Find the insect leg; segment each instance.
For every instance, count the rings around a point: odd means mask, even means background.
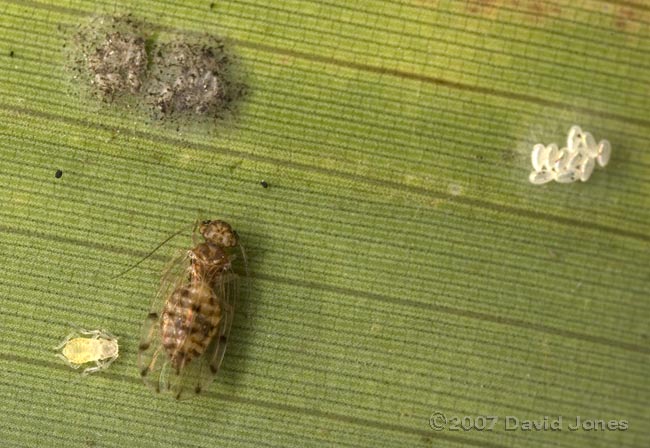
[[[144,369],[140,372],[143,377],[147,375],[152,369],[152,366],[154,366],[159,355],[161,351],[162,347],[159,347],[154,353],[150,362]]]
[[[147,317],[149,327],[143,332],[143,337],[141,337],[141,341],[139,347],[139,351],[142,352],[148,349],[150,346],[154,336],[154,332],[158,329],[156,322],[158,321],[159,317],[158,313],[152,312]]]
[[[86,335],[90,335],[94,336],[94,339],[98,339],[100,337],[101,333],[101,331],[99,330],[86,330],[82,328],[78,328],[78,330],[81,334]]]
[[[221,333],[214,336],[219,338],[217,342],[217,348],[209,362],[209,368],[212,374],[216,374],[221,364],[225,351],[228,340],[230,326],[232,323],[231,319],[232,313],[226,312],[224,314],[224,320]],[[229,303],[223,303],[222,305],[226,311],[232,310],[233,308]]]
[[[82,376],[86,376],[92,373],[94,373],[104,369],[108,366],[99,362],[101,361],[97,361],[96,363],[96,367],[89,367],[85,369],[82,373]]]
[[[98,330],[96,330],[91,333],[88,333],[93,335],[92,339],[94,340],[98,340],[103,338],[104,335]]]
[[[59,353],[59,354],[54,355],[64,361],[69,367],[75,369],[77,369],[81,366],[78,364],[74,364],[69,361],[65,356]]]
[[[107,360],[104,360],[102,363],[102,368],[105,369],[109,367],[118,357],[117,353],[116,355],[115,355]]]
[[[202,379],[204,375],[204,371],[205,365],[204,366],[202,362],[201,365],[199,373],[197,377],[197,383],[194,390],[196,394],[197,394],[201,393],[202,389]]]
[[[223,300],[220,304],[223,308],[227,316],[228,315],[232,315],[232,314],[234,310],[234,306],[231,304],[224,301]]]
[[[192,230],[192,242],[193,246],[196,246],[199,242],[198,230],[201,222],[201,219],[197,217]]]
[[[64,347],[75,335],[76,334],[72,333],[68,335],[58,346],[54,347],[54,350],[58,350]]]
[[[99,336],[105,339],[116,340],[118,339],[114,336],[114,335],[107,331],[102,329],[103,330],[97,330]]]
[[[93,333],[88,330],[84,329],[77,325],[73,323],[68,321],[68,325],[77,331],[78,333],[83,334],[91,334]]]

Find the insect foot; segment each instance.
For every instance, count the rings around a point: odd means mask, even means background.
[[[566,147],[560,148],[554,143],[547,146],[537,143],[533,148],[531,155],[531,161],[533,169],[529,176],[529,181],[534,184],[540,185],[554,180],[559,183],[571,183],[579,180],[583,182],[587,181],[593,172],[596,163],[603,168],[610,160],[611,146],[608,140],[601,140],[598,144],[590,132],[584,132],[579,126],[575,125],[569,130]]]

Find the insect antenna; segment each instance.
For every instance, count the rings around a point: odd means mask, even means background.
[[[247,300],[251,293],[251,289],[250,282],[251,280],[249,266],[247,257],[242,244],[239,244],[238,247],[242,257],[245,274],[246,283],[245,285],[246,289],[244,292]]]
[[[239,249],[241,253],[243,261],[243,265],[245,270],[246,277],[250,277],[250,273],[248,265],[248,260],[246,254],[242,245],[240,243],[239,245]]]
[[[159,249],[172,239],[177,236],[181,233],[186,230],[186,225],[184,227],[175,232],[168,237],[160,243],[151,251],[137,262],[125,270],[111,277],[110,279],[113,280],[122,276],[126,274],[138,266],[142,263],[149,258]]]

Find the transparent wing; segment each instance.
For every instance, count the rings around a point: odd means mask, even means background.
[[[146,321],[143,327],[138,359],[138,366],[145,383],[157,392],[169,394],[178,400],[188,399],[206,390],[217,374],[224,356],[233,320],[236,300],[243,292],[247,297],[250,291],[247,261],[243,249],[239,246],[240,255],[231,254],[231,266],[214,277],[202,280],[209,283],[219,307],[220,316],[215,334],[208,343],[206,350],[199,356],[193,359],[178,370],[172,367],[170,359],[161,342],[161,315],[167,299],[178,287],[188,281],[189,253],[185,251],[174,259],[166,270]]]
[[[219,370],[224,357],[233,321],[236,301],[243,294],[248,294],[249,289],[248,285],[249,278],[245,255],[240,246],[241,257],[232,256],[230,269],[222,272],[215,278],[209,280],[219,304],[221,314],[217,330],[203,354],[186,365],[178,372],[171,368],[168,362],[161,371],[160,391],[168,393],[178,400],[189,399],[206,390],[213,381]]]
[[[217,374],[224,355],[232,323],[234,311],[234,302],[238,291],[239,277],[233,273],[225,273],[219,277],[214,288],[215,294],[219,301],[221,310],[221,314],[216,333],[212,338],[203,354],[187,364],[178,372],[168,365],[163,371],[161,382],[161,391],[169,393],[178,400],[188,399],[206,390]]]
[[[160,391],[161,376],[168,363],[168,358],[161,343],[161,333],[160,329],[161,315],[167,299],[177,287],[186,281],[188,275],[189,261],[189,252],[185,250],[176,254],[164,270],[160,285],[153,299],[148,314],[142,327],[138,355],[138,368],[145,383],[156,391]]]

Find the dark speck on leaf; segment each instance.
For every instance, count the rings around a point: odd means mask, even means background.
[[[12,49],[9,53],[9,56],[13,58],[15,54],[13,50]]]
[[[57,179],[62,177],[63,173],[60,169],[56,171],[55,176]]]
[[[268,188],[269,184],[264,180],[260,182],[260,185],[264,188]]]
[[[212,9],[213,9],[215,5],[215,4],[213,1],[212,4],[211,2],[209,6],[211,10]]]

